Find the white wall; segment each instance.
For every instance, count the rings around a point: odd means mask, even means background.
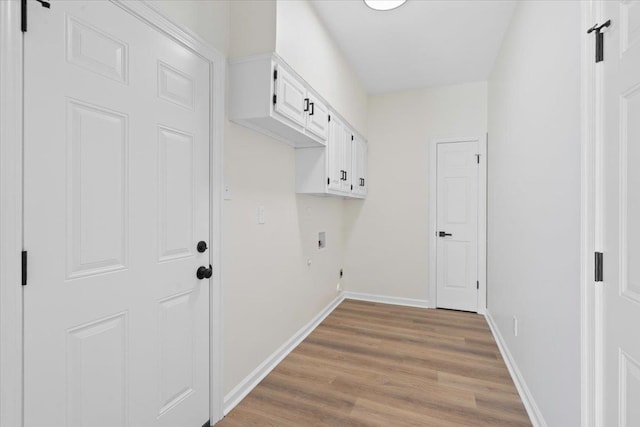
[[[366,137],[367,95],[363,86],[317,15],[315,10],[309,1],[291,0],[278,0],[277,5],[277,19],[276,52],[291,66],[353,126]]]
[[[231,0],[230,11],[230,44],[229,57],[233,58],[273,52],[275,50],[276,36],[276,0]]]
[[[224,386],[226,394],[338,295],[336,287],[343,258],[343,203],[341,199],[323,198],[295,194],[295,161],[293,148],[230,122],[225,139],[225,176],[232,190],[232,199],[224,203],[224,280],[225,342]],[[230,56],[272,52],[272,34],[281,44],[289,37],[295,37],[296,42],[277,52],[347,118],[365,123],[367,99],[360,85],[353,82],[353,72],[345,68],[345,64],[311,7],[306,1],[279,2],[261,1],[232,2]],[[314,50],[307,49],[308,43],[300,43],[301,37],[290,32],[291,20],[303,29],[306,40],[313,40]],[[320,230],[327,232],[327,249],[317,251],[317,234]],[[257,212],[260,205],[265,207],[266,225],[257,225]],[[343,70],[341,75],[320,73],[327,69]],[[337,92],[333,86],[352,87],[349,91]],[[275,3],[278,12],[277,27],[273,16]],[[251,27],[256,19],[268,25]],[[283,11],[290,7],[295,10],[295,16]],[[252,35],[242,34],[248,30]]]
[[[580,244],[580,109],[579,39],[580,3],[568,1],[533,1],[519,3],[495,66],[489,85],[488,200],[488,309],[494,319],[548,426],[576,426],[580,424],[580,294],[579,290]],[[512,334],[512,315],[519,319],[519,337]]]
[[[349,291],[424,300],[428,300],[428,246],[430,237],[428,233],[428,142],[430,138],[440,136],[481,136],[487,132],[487,83],[472,83],[467,84],[393,93],[370,97],[368,121],[369,147],[369,194],[365,201],[345,201],[345,289]]]

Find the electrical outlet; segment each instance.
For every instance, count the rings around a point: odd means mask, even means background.
[[[336,287],[336,288],[338,292],[342,291],[342,287],[341,283],[338,283]]]
[[[518,320],[516,316],[513,316],[513,332],[514,336],[518,337]]]

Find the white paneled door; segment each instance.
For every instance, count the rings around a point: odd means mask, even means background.
[[[611,26],[604,30],[604,61],[595,67],[601,67],[603,119],[602,137],[602,249],[604,261],[603,288],[603,338],[602,342],[603,372],[604,425],[625,427],[640,426],[640,338],[638,331],[640,320],[640,209],[640,158],[640,1],[605,1],[603,19],[611,19]]]
[[[436,250],[436,307],[469,311],[478,311],[478,191],[479,169],[477,161],[478,141],[437,143],[437,165]]]
[[[201,427],[209,417],[209,250],[198,251],[198,242],[209,238],[210,63],[112,3],[104,1],[53,1],[49,10],[29,0],[29,29],[25,36],[24,244],[29,254],[29,278],[24,293],[24,426],[115,427]],[[195,277],[200,266],[203,279]]]

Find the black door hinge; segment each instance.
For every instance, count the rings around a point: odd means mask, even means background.
[[[353,190],[353,185],[349,186],[351,187],[351,190]]]
[[[26,286],[27,284],[27,251],[22,251],[21,258],[21,282],[22,286]]]
[[[21,31],[23,32],[27,32],[27,0],[21,0]],[[49,9],[51,4],[47,1],[43,0],[34,0],[40,3],[42,7]]]
[[[479,281],[475,282],[477,283],[477,289],[479,289]]]
[[[330,179],[328,176],[327,181],[327,185],[331,184],[330,183]]]
[[[595,282],[603,282],[603,253],[601,252],[595,252],[595,264],[594,262],[595,269],[594,267],[595,273]]]
[[[275,93],[273,96],[273,104],[275,105],[277,101],[277,96]]]
[[[351,141],[355,140],[354,139],[354,137],[352,134],[351,136]]]
[[[273,74],[273,79],[276,80],[277,80],[278,76],[278,70],[276,69],[274,69]]]
[[[607,20],[606,22],[601,25],[596,24],[592,27],[588,29],[587,34],[594,32],[596,37],[595,44],[595,62],[598,63],[603,61],[604,57],[604,34],[602,33],[602,29],[611,26],[611,20]]]
[[[211,427],[211,423],[210,420],[208,420],[201,426],[204,427]]]
[[[331,120],[331,115],[328,115],[328,122],[332,121]]]
[[[480,154],[475,154],[477,162],[477,164],[480,164]]]

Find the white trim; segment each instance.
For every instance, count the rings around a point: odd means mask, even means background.
[[[583,31],[581,39],[581,256],[580,284],[581,306],[581,426],[592,427],[603,424],[597,421],[601,414],[598,396],[603,396],[597,391],[596,368],[596,293],[597,289],[593,281],[595,242],[596,171],[595,166],[595,65],[593,60],[594,38]],[[581,28],[587,29],[596,22],[595,0],[581,2]]]
[[[0,1],[0,208],[0,426],[22,426],[23,395],[22,390],[22,315],[22,290],[20,284],[20,253],[22,249],[22,158],[23,88],[22,84],[23,68],[23,38],[20,26],[21,19],[21,2],[17,0]],[[171,21],[149,3],[112,0],[115,4],[210,62],[211,70],[211,180],[211,205],[210,250],[211,264],[217,267],[211,281],[210,322],[211,366],[210,415],[212,424],[222,418],[222,398],[223,394],[222,373],[222,280],[221,268],[222,238],[223,135],[225,123],[224,98],[226,61],[223,55],[189,30]]]
[[[22,108],[23,95],[22,91],[23,63],[22,57],[21,4],[19,0],[0,1],[0,426],[22,426],[22,301],[21,272],[22,231]]]
[[[531,422],[534,427],[546,427],[547,425],[526,383],[499,330],[488,309],[485,316],[500,352],[527,412]]]
[[[224,414],[226,415],[248,395],[278,364],[306,338],[326,317],[330,315],[337,306],[346,298],[342,292],[308,323],[297,332],[286,342],[265,360],[226,395],[224,399]]]
[[[480,315],[486,313],[487,303],[486,257],[487,229],[486,225],[487,205],[487,134],[479,137],[441,137],[431,138],[428,143],[429,161],[428,173],[429,193],[428,236],[429,240],[428,271],[428,294],[432,309],[437,306],[437,294],[436,289],[437,277],[436,273],[437,259],[436,236],[437,228],[437,144],[444,143],[469,142],[478,142],[480,157],[478,188],[478,246],[477,267],[479,284],[477,310]]]
[[[432,308],[428,300],[415,299],[398,297],[378,295],[362,293],[352,292],[347,291],[343,294],[345,299],[364,301],[370,302],[396,305],[423,308]]]

